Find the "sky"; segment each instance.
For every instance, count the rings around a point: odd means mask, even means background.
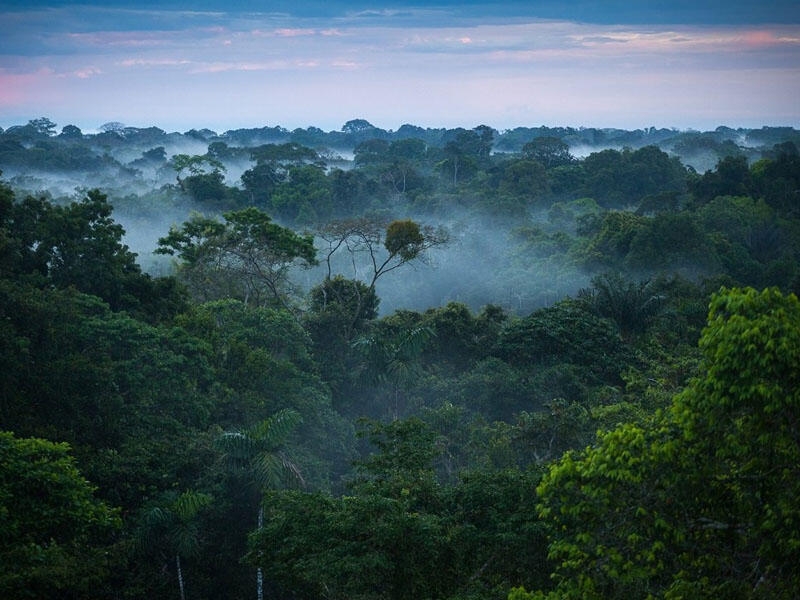
[[[349,119],[362,118],[383,129],[396,129],[406,123],[428,127],[474,127],[482,123],[501,130],[522,126],[615,127],[629,129],[648,127],[708,130],[720,127],[800,126],[800,0],[538,1],[491,2],[470,0],[274,1],[233,0],[68,2],[57,0],[0,1],[0,128],[45,116],[61,127],[71,123],[90,133],[111,120],[135,127],[156,126],[168,131],[208,128],[216,131],[261,126],[306,127],[339,130]]]

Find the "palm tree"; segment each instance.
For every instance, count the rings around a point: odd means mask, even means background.
[[[401,390],[411,385],[422,373],[422,367],[419,361],[420,356],[426,344],[436,333],[429,327],[415,327],[392,336],[372,337],[361,337],[354,342],[354,346],[360,349],[367,362],[365,366],[365,376],[377,383],[391,385],[394,406],[392,415],[394,420],[400,418],[400,400]]]
[[[291,409],[283,409],[259,423],[247,429],[227,432],[219,437],[217,443],[225,454],[225,459],[233,469],[245,472],[251,484],[255,485],[260,493],[267,489],[277,487],[287,481],[303,482],[301,474],[297,466],[283,451],[285,441],[302,419],[299,413]],[[257,569],[257,599],[263,600],[263,573],[260,565]],[[263,501],[259,501],[257,524],[259,532],[263,527]]]
[[[145,512],[137,534],[136,541],[140,549],[146,549],[160,541],[165,541],[175,556],[176,569],[181,600],[185,600],[185,586],[181,562],[181,557],[186,558],[197,554],[200,546],[200,531],[197,520],[199,513],[213,501],[210,495],[189,490],[176,497],[169,498],[168,502],[154,507]]]
[[[592,290],[582,290],[580,295],[597,315],[610,319],[615,322],[623,339],[628,340],[634,335],[644,332],[654,319],[666,306],[666,297],[656,291],[654,281],[631,282],[618,273],[608,273],[592,278]]]

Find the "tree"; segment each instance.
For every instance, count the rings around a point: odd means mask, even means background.
[[[310,225],[325,221],[332,211],[331,194],[331,186],[323,168],[315,165],[299,165],[290,167],[287,171],[284,179],[275,189],[271,195],[269,203],[272,211],[280,218],[291,223]]]
[[[365,119],[353,119],[348,121],[342,126],[341,131],[345,133],[352,134],[362,133],[366,131],[371,131],[375,129],[375,127]]]
[[[38,438],[18,438],[11,432],[0,432],[0,565],[0,595],[7,598],[31,598],[54,597],[91,598],[107,576],[103,547],[109,543],[108,534],[119,528],[120,522],[117,513],[94,496],[95,489],[82,477],[66,443],[59,444]]]
[[[210,172],[222,172],[226,170],[224,164],[215,158],[207,155],[199,155],[177,154],[171,158],[172,167],[176,171],[179,183],[181,174],[186,170],[192,175],[208,173],[210,167]]]
[[[405,406],[401,407],[402,391],[410,386],[420,376],[422,368],[420,358],[425,345],[434,333],[429,327],[414,327],[392,335],[386,332],[382,335],[362,337],[356,340],[356,345],[363,353],[365,360],[364,373],[369,380],[390,386],[391,394],[391,417],[396,420],[401,417],[401,408],[405,410]]]
[[[539,163],[547,169],[558,166],[569,164],[575,160],[569,151],[569,145],[559,138],[551,136],[540,136],[526,143],[522,148],[522,152],[525,157],[534,160]]]
[[[593,153],[584,159],[582,163],[584,178],[582,194],[593,198],[602,206],[609,208],[624,208],[637,204],[645,196],[668,191],[684,192],[687,184],[687,172],[677,157],[671,157],[655,146],[646,146],[633,151],[627,148],[621,151],[609,149]]]
[[[585,238],[584,245],[580,252],[584,261],[590,266],[602,265],[608,267],[614,267],[624,260],[630,251],[632,242],[645,227],[647,222],[645,218],[630,212],[622,211],[610,211],[602,213],[589,212],[578,218],[578,234]],[[641,236],[642,240],[646,240],[646,236]]]
[[[445,159],[438,164],[439,168],[443,173],[452,174],[452,182],[454,187],[458,185],[460,179],[475,172],[479,165],[479,158],[484,155],[484,144],[480,135],[474,131],[466,131],[462,130],[457,135],[455,139],[447,142],[444,147],[443,151]]]
[[[582,367],[598,379],[611,383],[619,382],[620,367],[630,361],[630,356],[610,323],[594,314],[578,301],[567,299],[552,306],[538,310],[527,317],[511,323],[503,332],[496,349],[497,355],[516,367],[529,369],[538,365],[551,366],[567,363]]]
[[[376,127],[364,119],[359,119],[348,120],[342,127],[341,131],[346,137],[347,141],[354,145],[362,141],[374,138],[378,138],[386,136],[386,131]]]
[[[636,269],[665,270],[670,269],[687,271],[694,274],[698,270],[709,270],[717,267],[717,257],[710,243],[709,237],[699,225],[695,216],[685,211],[680,213],[662,213],[650,218],[646,218],[640,222],[640,226],[631,238],[628,252],[624,262],[629,268]]]
[[[770,157],[758,161],[751,166],[751,173],[755,197],[763,197],[768,204],[776,209],[780,214],[796,217],[800,211],[800,153],[796,144],[792,142],[785,142],[774,146]]]
[[[302,477],[295,463],[283,452],[282,448],[287,438],[302,420],[298,412],[288,409],[283,409],[249,429],[224,433],[218,440],[219,447],[223,450],[226,459],[233,469],[244,470],[247,474],[247,480],[256,487],[261,496],[265,491],[288,481],[302,482]],[[257,600],[263,600],[263,572],[260,564],[257,568]],[[263,500],[258,502],[257,532],[263,528],[264,510]]]
[[[185,307],[185,298],[182,291],[169,279],[153,279],[142,271],[136,261],[137,256],[122,242],[125,231],[112,217],[113,208],[105,194],[95,189],[87,192],[81,200],[64,205],[56,205],[42,198],[27,197],[20,202],[13,203],[0,212],[1,224],[6,231],[5,266],[10,274],[26,278],[41,285],[49,285],[60,288],[74,287],[82,292],[98,296],[108,303],[113,310],[126,310],[137,315],[154,320],[160,320]]]
[[[705,358],[701,374],[674,398],[670,411],[656,415],[646,426],[624,425],[600,436],[596,445],[580,453],[570,452],[553,465],[539,487],[541,517],[551,524],[550,556],[557,564],[554,576],[558,586],[551,598],[720,598],[792,598],[800,585],[796,565],[800,557],[800,513],[795,500],[800,490],[800,442],[796,431],[800,403],[800,303],[794,295],[784,296],[777,290],[722,290],[712,298],[707,327],[699,343]],[[543,598],[543,594],[529,595],[518,589],[511,598]]]
[[[325,250],[325,263],[327,267],[327,279],[332,276],[334,255],[343,249],[349,253],[353,264],[354,275],[358,276],[360,272],[355,258],[361,254],[366,257],[367,267],[364,277],[369,288],[373,288],[380,277],[414,260],[425,260],[425,251],[446,243],[448,239],[446,231],[428,226],[421,226],[413,220],[397,220],[390,222],[372,218],[362,218],[352,220],[331,222],[320,230],[319,236],[328,246]],[[381,248],[387,252],[381,252]]]
[[[579,292],[579,297],[586,302],[596,314],[614,321],[619,329],[621,337],[627,341],[635,334],[643,333],[649,325],[664,307],[666,297],[654,290],[654,281],[644,281],[637,283],[626,280],[617,272],[598,276],[592,279],[592,288]]]
[[[380,277],[413,261],[425,261],[428,250],[447,243],[448,235],[443,228],[436,229],[430,226],[421,226],[413,220],[397,220],[389,222],[376,218],[363,218],[330,222],[318,231],[318,238],[328,246],[323,250],[326,275],[321,291],[325,290],[332,280],[337,258],[342,254],[347,254],[352,268],[354,282],[364,280],[367,289],[361,292],[358,283],[353,283],[352,292],[347,294],[350,311],[350,322],[344,327],[350,334],[364,313],[364,309],[375,302],[375,286]],[[339,282],[335,287],[344,290]]]
[[[200,203],[220,206],[224,206],[229,195],[229,191],[227,187],[224,183],[224,176],[219,170],[215,170],[209,173],[199,173],[188,176],[181,180],[181,188],[185,191],[196,201]]]
[[[263,209],[269,206],[269,202],[272,195],[277,186],[282,179],[282,175],[278,172],[274,166],[268,163],[260,163],[242,173],[241,177],[241,181],[244,188],[249,195],[251,204]]]
[[[354,149],[354,162],[356,166],[360,168],[380,165],[387,162],[390,157],[389,152],[390,144],[387,140],[379,139],[369,139],[358,144]]]
[[[126,130],[126,125],[123,123],[115,121],[105,123],[99,127],[99,130],[106,133],[116,132],[120,132]]]
[[[137,543],[140,551],[152,552],[155,546],[163,542],[168,546],[170,552],[174,553],[176,570],[181,600],[186,599],[184,578],[181,559],[197,555],[200,548],[200,532],[197,521],[200,512],[211,504],[213,498],[207,494],[190,491],[186,491],[176,497],[173,493],[164,504],[152,507],[145,512],[137,536]]]
[[[510,163],[503,171],[498,190],[502,193],[530,202],[541,196],[548,189],[547,178],[544,166],[536,160],[520,160]]]
[[[187,284],[194,295],[205,300],[232,297],[240,299],[246,304],[262,306],[274,303],[288,307],[290,290],[288,274],[291,267],[298,265],[307,267],[316,264],[316,253],[311,235],[299,235],[289,229],[275,224],[267,214],[253,206],[245,209],[223,213],[225,223],[197,214],[179,228],[172,228],[167,236],[160,239],[156,253],[178,256],[181,261],[179,276]]]
[[[702,205],[712,200],[718,196],[744,196],[748,194],[752,185],[752,180],[747,158],[743,156],[728,156],[719,161],[714,171],[708,171],[692,183],[690,190],[696,203]]]
[[[353,371],[352,357],[353,351],[351,343],[356,336],[363,332],[370,322],[377,317],[379,299],[374,290],[359,280],[347,279],[340,275],[326,279],[310,291],[309,300],[309,311],[304,316],[303,325],[313,341],[315,355],[319,365],[320,372],[325,380],[336,392],[340,391]]]
[[[354,482],[351,495],[335,499],[318,494],[273,494],[265,527],[261,535],[254,536],[254,550],[249,557],[266,568],[282,585],[306,598],[325,596],[339,600],[358,597],[397,600],[424,597],[442,598],[443,594],[442,544],[446,543],[445,520],[435,509],[440,506],[440,490],[435,480],[431,462],[437,451],[434,432],[417,418],[385,425],[375,422],[366,424],[364,434],[374,446],[375,453],[360,463],[358,480]],[[301,514],[311,515],[311,519],[297,517]]]
[[[533,583],[541,580],[546,566],[542,531],[535,515],[535,487],[540,475],[534,470],[523,472],[511,469],[499,471],[477,470],[458,474],[451,485],[441,485],[432,466],[444,447],[443,435],[421,419],[413,418],[389,423],[365,422],[362,432],[369,442],[369,454],[357,463],[357,475],[347,495],[335,498],[322,493],[274,492],[270,495],[264,530],[254,537],[250,560],[257,559],[282,590],[302,600],[324,597],[339,600],[351,598],[402,600],[409,598],[451,599],[460,598],[498,598],[511,582]]]
[[[42,117],[30,120],[27,125],[37,136],[50,137],[55,135],[56,123],[46,117]]]
[[[67,125],[63,127],[59,137],[63,139],[76,140],[81,140],[83,136],[81,129],[74,125]]]

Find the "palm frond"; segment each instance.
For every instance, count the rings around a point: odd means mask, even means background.
[[[213,497],[208,494],[188,490],[181,494],[172,505],[172,510],[179,521],[183,522],[187,522],[191,520],[204,508],[210,505]]]
[[[297,411],[288,408],[281,410],[247,430],[244,434],[252,439],[257,441],[260,446],[277,448],[282,445],[295,428],[302,422],[302,417]]]

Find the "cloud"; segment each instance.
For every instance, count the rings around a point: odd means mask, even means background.
[[[129,58],[116,63],[124,67],[169,67],[189,65],[193,62],[188,60],[162,58],[154,58],[150,59],[138,58]]]
[[[308,36],[312,36],[317,34],[316,30],[312,29],[300,28],[285,28],[273,30],[274,35],[281,37],[289,37]]]
[[[235,108],[239,118],[260,118],[269,102],[269,115],[292,117],[307,125],[373,114],[402,121],[439,125],[454,121],[514,126],[547,119],[553,124],[609,122],[617,110],[623,119],[647,118],[648,124],[673,125],[668,119],[687,118],[694,105],[705,119],[712,109],[707,99],[713,97],[721,114],[746,113],[741,98],[748,97],[747,115],[759,110],[765,119],[800,119],[800,25],[787,24],[749,26],[601,25],[555,20],[454,17],[460,9],[378,10],[338,15],[334,18],[299,18],[264,12],[132,11],[83,6],[18,13],[10,20],[0,11],[0,33],[4,40],[0,100],[0,121],[8,118],[7,105],[23,106],[37,115],[73,110],[100,111],[112,96],[119,118],[146,105],[152,118],[195,119],[194,125],[219,127],[217,123]],[[758,93],[742,90],[742,71],[759,83]]]
[[[102,74],[103,72],[102,70],[95,67],[90,66],[80,69],[73,72],[73,75],[81,79],[87,79],[94,76]]]

